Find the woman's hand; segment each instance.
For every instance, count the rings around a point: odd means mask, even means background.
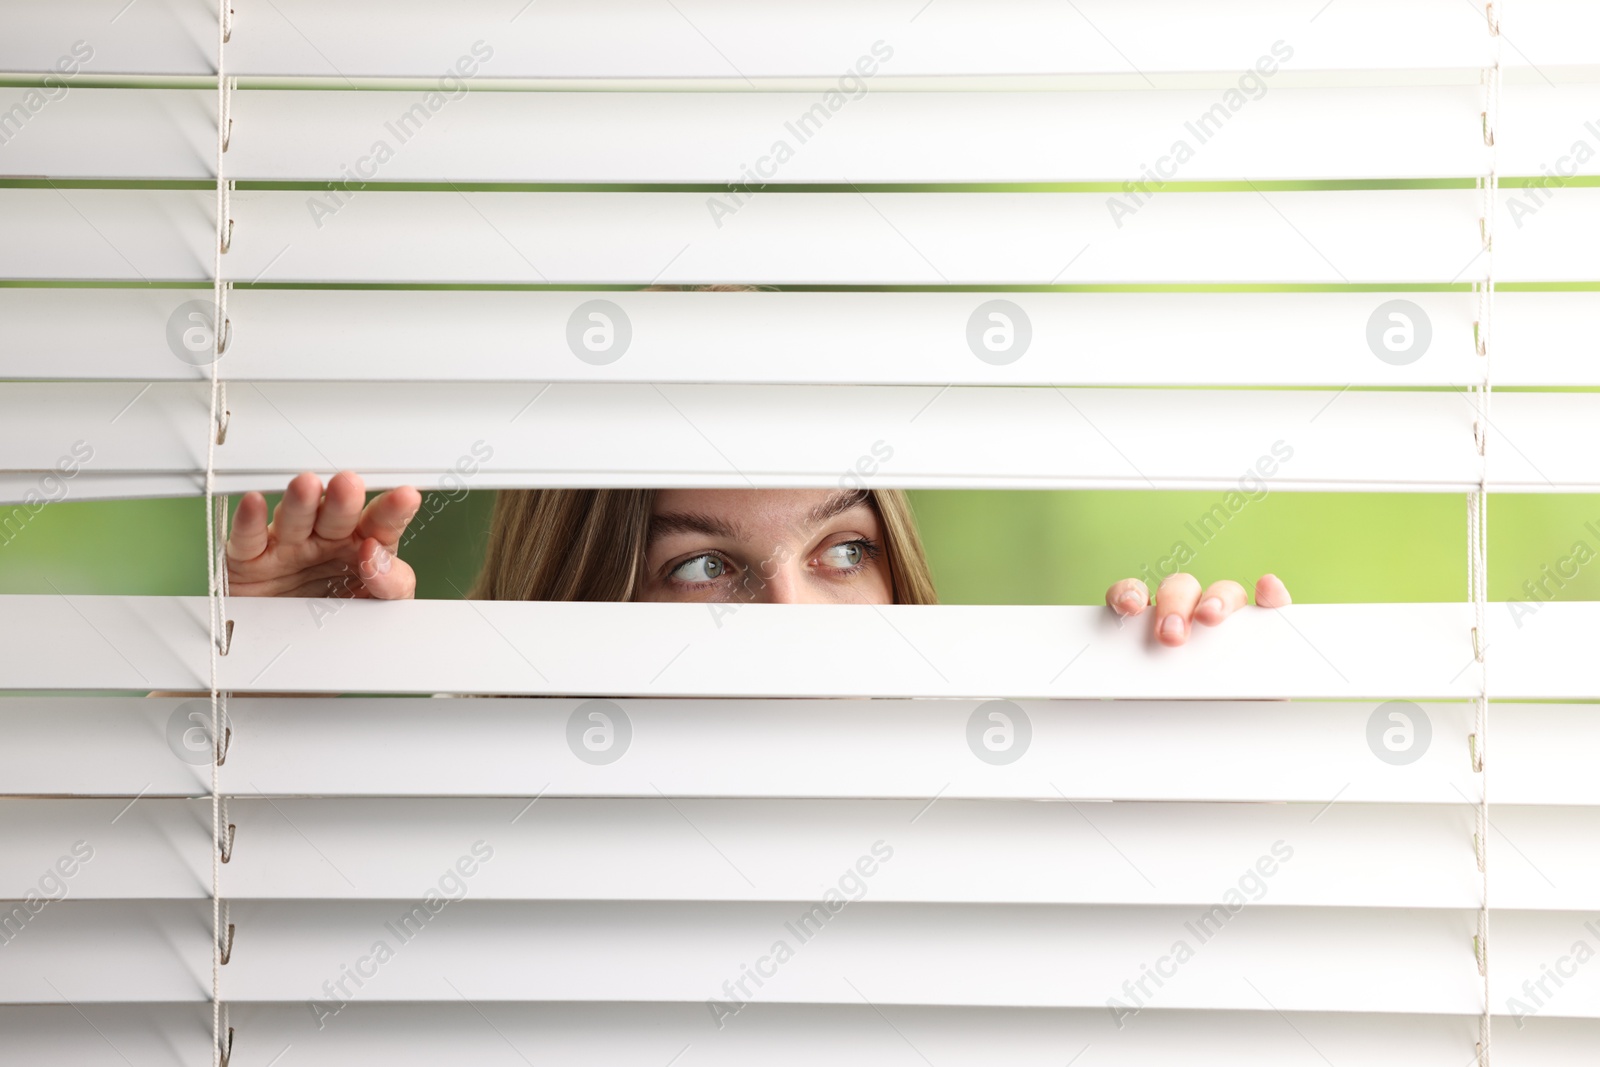
[[[238,506],[226,547],[230,596],[360,597],[406,599],[414,597],[415,574],[397,555],[400,537],[421,506],[421,494],[409,485],[382,493],[363,508],[365,489],[362,478],[346,470],[330,479],[325,493],[320,479],[309,471],[296,476],[289,484],[269,524],[265,497],[256,491],[244,495]]]
[[[1158,639],[1165,645],[1176,647],[1186,643],[1194,621],[1214,626],[1248,603],[1246,592],[1239,583],[1229,580],[1215,582],[1202,593],[1199,581],[1188,573],[1174,573],[1163,580],[1155,599],[1155,629]],[[1140,615],[1151,602],[1146,584],[1137,579],[1125,579],[1112,585],[1106,595],[1106,603],[1120,616],[1125,618]],[[1292,603],[1286,587],[1275,575],[1265,574],[1255,584],[1256,604],[1261,607],[1276,608]]]

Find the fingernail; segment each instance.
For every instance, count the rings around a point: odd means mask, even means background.
[[[390,570],[392,563],[392,558],[389,552],[381,546],[375,553],[372,560],[372,564],[376,574],[386,574]]]
[[[1210,616],[1215,617],[1220,617],[1224,611],[1224,606],[1220,598],[1213,597],[1205,599],[1200,605],[1200,610]]]
[[[1164,619],[1161,625],[1161,632],[1163,636],[1171,638],[1183,638],[1185,628],[1183,618],[1177,614],[1171,614]]]
[[[1143,602],[1137,593],[1129,592],[1122,595],[1117,602],[1120,611],[1124,614],[1130,614],[1139,609],[1143,606]]]

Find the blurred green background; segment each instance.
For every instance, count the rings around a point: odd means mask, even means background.
[[[1249,587],[1261,572],[1276,572],[1300,602],[1458,601],[1466,598],[1466,506],[1459,494],[1339,494],[1274,492],[1239,509],[1207,542],[1197,535],[1198,519],[1224,498],[1218,492],[1056,491],[918,491],[911,493],[942,600],[948,603],[1101,603],[1106,586],[1121,577],[1166,571],[1180,541],[1194,557],[1185,568],[1205,582],[1232,577]],[[0,593],[204,594],[205,578],[201,501],[193,499],[51,503],[0,548]],[[1600,495],[1492,495],[1489,507],[1490,598],[1529,600],[1524,582],[1545,583],[1539,598],[1600,600],[1600,558],[1579,567],[1573,553],[1589,558],[1600,552]],[[494,493],[480,490],[455,498],[430,492],[403,554],[419,571],[419,597],[453,598],[469,587],[481,560]]]

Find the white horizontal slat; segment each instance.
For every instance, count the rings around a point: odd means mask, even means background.
[[[1033,0],[953,0],[929,18],[913,7],[886,2],[764,5],[756,10],[722,0],[693,0],[672,6],[625,0],[596,4],[558,0],[521,12],[515,4],[481,0],[438,8],[421,0],[347,2],[331,7],[304,0],[238,0],[228,70],[241,75],[300,75],[331,79],[389,76],[437,79],[480,39],[493,49],[480,76],[500,78],[705,78],[744,84],[746,78],[805,77],[835,79],[881,38],[895,50],[885,67],[900,75],[1090,73],[1144,86],[1141,72],[1244,71],[1281,38],[1294,47],[1293,66],[1304,70],[1477,68],[1488,61],[1488,41],[1480,11],[1444,0],[1354,0],[1322,15],[1231,0],[1201,13],[1177,0],[1131,9],[1108,0],[1088,0],[1067,9]],[[204,74],[214,69],[215,13],[204,0],[168,0],[116,18],[116,0],[98,0],[65,8],[41,0],[19,0],[10,16],[16,30],[0,53],[0,69],[48,70],[71,39],[84,37],[98,44],[92,70],[109,73]],[[1538,53],[1561,30],[1531,21],[1527,47]],[[1573,3],[1538,4],[1578,19],[1569,34],[1580,34],[1585,10]]]
[[[634,728],[626,761],[596,767],[571,757],[564,736],[580,700],[534,699],[418,701],[407,698],[238,698],[227,712],[238,742],[221,774],[224,791],[281,796],[651,797],[655,796],[1240,801],[1476,803],[1482,783],[1458,759],[1473,716],[1469,704],[1420,704],[1434,739],[1416,762],[1399,767],[1374,759],[1365,737],[1378,703],[1254,703],[1019,701],[1033,731],[1029,757],[999,768],[973,760],[964,738],[976,701],[617,701]],[[58,697],[0,698],[0,729],[10,742],[0,753],[0,796],[196,797],[207,794],[209,772],[172,755],[204,751],[200,734],[183,738],[191,709],[208,718],[209,700]],[[1496,822],[1514,805],[1600,807],[1600,782],[1585,772],[1588,755],[1600,741],[1600,719],[1589,705],[1494,703]],[[367,759],[373,735],[389,739],[384,761]],[[1136,747],[1139,761],[1120,758]]]
[[[1063,1050],[1094,1049],[1095,1064],[1120,1067],[1179,1062],[1195,1067],[1274,1067],[1320,1051],[1335,1063],[1360,1063],[1377,1067],[1459,1067],[1477,1036],[1477,1022],[1463,1017],[1295,1013],[1144,1011],[1118,1032],[1104,1010],[875,1007],[862,1003],[824,1006],[751,1005],[718,1032],[703,1005],[389,1004],[356,1001],[319,1027],[304,1005],[230,1005],[235,1062],[260,1067],[288,1048],[304,1067],[336,1067],[367,1056],[398,1067],[428,1067],[453,1057],[485,1067],[516,1067],[531,1062],[668,1063],[674,1054],[695,1067],[740,1067],[753,1061],[788,1067],[824,1062],[863,1067],[917,1060],[917,1050],[934,1050],[940,1067],[978,1067],[998,1061],[1030,1067],[1060,1067]],[[210,1010],[188,1005],[88,1005],[80,1016],[70,1005],[0,1007],[8,1042],[0,1048],[0,1065],[29,1067],[55,1056],[86,1067],[125,1067],[125,1058],[200,1067],[210,1063]],[[1535,1018],[1518,1027],[1510,1017],[1495,1019],[1495,1061],[1505,1067],[1588,1067],[1600,1025],[1589,1020]]]
[[[474,488],[558,486],[893,486],[911,488],[1113,488],[1213,490],[1237,496],[1218,503],[1229,515],[1267,490],[1460,492],[1478,486],[1480,462],[1472,443],[1473,404],[1464,392],[1078,389],[602,384],[434,384],[236,383],[228,393],[229,438],[214,456],[220,491],[277,490],[300,470],[358,469],[373,485],[438,484],[445,475]],[[182,493],[204,467],[210,387],[199,383],[12,383],[0,385],[0,443],[14,469],[0,489],[11,501],[63,495],[39,482],[44,471],[68,470],[67,496],[107,474],[179,475],[173,494]],[[1600,408],[1600,394],[1503,393],[1494,401],[1488,479],[1502,491],[1595,491],[1600,475],[1586,441]]]
[[[1123,994],[1116,976],[1139,979],[1142,967],[1185,941],[1193,952],[1150,1000],[1163,1009],[1478,1014],[1482,993],[1470,951],[1472,912],[1249,906],[1202,927],[1193,908],[850,904],[802,931],[803,904],[548,903],[532,905],[463,900],[428,909],[414,902],[328,903],[235,902],[229,912],[236,925],[233,959],[222,972],[223,996],[231,1003],[304,1000],[358,966],[368,980],[349,999],[403,1001],[680,1001],[703,1005],[780,939],[793,953],[750,999],[755,1003],[1083,1007],[1104,1011],[1107,998]],[[207,998],[199,980],[207,949],[204,902],[66,902],[47,904],[0,953],[0,998],[9,1003],[200,1001]],[[1589,932],[1582,913],[1500,911],[1496,915],[1497,970],[1491,1004],[1519,994],[1519,976],[1540,977],[1541,966]],[[1600,1017],[1593,976],[1580,971],[1539,1012],[1545,1019]],[[390,957],[374,966],[374,945],[386,942]],[[963,967],[949,967],[950,951],[962,952]],[[1331,981],[1337,974],[1362,975],[1359,982]]]
[[[1455,805],[1098,803],[978,801],[746,800],[444,799],[318,800],[233,797],[228,816],[238,835],[220,887],[226,899],[412,899],[431,885],[481,900],[815,900],[831,888],[882,903],[1211,904],[1229,888],[1277,906],[1472,908],[1481,897],[1481,878],[1468,848],[1475,811],[1462,796]],[[209,805],[202,800],[11,800],[0,802],[0,824],[10,845],[0,861],[0,897],[69,896],[73,899],[209,899]],[[1592,860],[1600,841],[1600,812],[1592,809],[1505,806],[1495,813],[1495,907],[1583,911],[1600,909],[1600,884]]]
[[[1474,177],[1488,170],[1488,151],[1480,135],[1481,92],[1476,86],[1273,88],[1270,83],[1238,110],[1229,109],[1217,89],[1116,92],[873,92],[835,111],[811,112],[816,93],[471,92],[442,104],[426,92],[240,90],[232,107],[234,134],[224,162],[234,181],[681,183],[760,187],[764,183],[965,183],[1392,179]],[[125,180],[213,180],[216,94],[208,90],[81,88],[52,101],[7,141],[0,162],[6,176]],[[1600,86],[1584,83],[1507,86],[1497,129],[1496,169],[1511,177],[1600,173],[1589,124],[1600,110]],[[30,88],[0,88],[0,114],[29,99]]]
[[[612,381],[885,384],[1108,384],[1463,385],[1482,379],[1471,336],[1475,301],[1469,293],[1359,293],[625,292],[309,290],[239,289],[228,297],[233,340],[217,367],[224,378],[255,381],[298,380]],[[167,338],[168,323],[191,301],[210,302],[209,290],[0,288],[0,378],[167,380],[208,379],[209,369],[177,357]],[[1563,338],[1600,312],[1600,293],[1498,293],[1494,377],[1504,385],[1600,384],[1600,365]],[[598,297],[618,305],[631,327],[629,346],[614,362],[601,365],[579,359],[567,343],[567,324],[583,304]],[[1376,357],[1367,343],[1367,325],[1383,303],[1410,300],[1426,315],[1433,337],[1415,362],[1397,366]],[[1013,363],[993,364],[975,356],[966,329],[983,304],[999,297],[1020,307],[1031,325],[1031,343]]]
[[[8,901],[0,919],[12,917],[14,931],[0,953],[0,1004],[196,1002],[210,1000],[211,910],[209,901],[80,901],[67,898],[30,909],[26,904]],[[26,919],[15,918],[17,907],[23,908]]]
[[[490,1067],[526,1067],[526,1063],[679,1063],[696,1067],[742,1067],[752,1062],[792,1067],[822,1062],[860,1067],[920,1063],[919,1052],[941,1067],[981,1067],[998,1062],[1031,1067],[1060,1067],[1065,1056],[1088,1053],[1097,1067],[1143,1067],[1174,1062],[1196,1067],[1279,1067],[1323,1055],[1336,1064],[1358,1063],[1372,1067],[1460,1067],[1471,1055],[1478,1022],[1467,1017],[1248,1012],[1226,1014],[1148,1008],[1116,1030],[1105,1009],[878,1008],[859,1000],[835,1005],[750,1005],[718,1030],[703,1004],[465,1004],[458,999],[433,1005],[353,1001],[322,1023],[303,1005],[230,1005],[235,1063],[263,1067],[288,1047],[297,1066],[337,1067],[366,1058],[401,1067],[427,1067],[452,1060]],[[89,1067],[126,1067],[120,1048],[133,1060],[201,1067],[209,1063],[210,1010],[187,1005],[86,1005],[81,1012],[60,1004],[0,1009],[8,1040],[0,1049],[4,1067],[32,1067],[52,1057]],[[1511,1018],[1495,1018],[1494,1058],[1503,1067],[1589,1067],[1600,1027],[1595,1021],[1532,1017],[1519,1028]]]
[[[1088,804],[975,801],[738,801],[653,798],[646,800],[435,801],[234,801],[230,817],[253,852],[237,844],[222,891],[229,898],[414,898],[464,857],[470,877],[452,876],[446,889],[478,899],[812,901],[831,891],[880,902],[1207,904],[1244,877],[1248,892],[1284,905],[1471,907],[1476,903],[1475,864],[1458,846],[1470,835],[1471,808],[1337,806],[1311,825],[1318,806]],[[1270,879],[1252,872],[1263,857]],[[1515,888],[1500,904],[1513,906]]]
[[[7,178],[30,177],[130,180],[215,178],[216,90],[117,89],[93,88],[74,83],[64,92],[54,85],[47,90],[23,85],[0,87],[0,113],[25,116],[0,130],[6,137],[0,156],[0,174]],[[51,98],[40,105],[46,91]]]
[[[391,955],[362,991],[362,998],[410,1001],[690,1001],[726,996],[720,986],[782,938],[794,955],[753,999],[758,1002],[918,1004],[1099,1008],[1146,962],[1171,952],[1176,939],[1188,938],[1194,954],[1160,990],[1163,1007],[1266,1011],[1261,992],[1281,1010],[1472,1014],[1481,1010],[1481,983],[1469,949],[1473,915],[1466,911],[1246,907],[1199,927],[1204,908],[851,904],[813,924],[810,938],[794,934],[809,903],[517,903],[464,900],[427,908],[420,893],[413,901],[288,903],[232,901],[229,914],[236,927],[232,960],[222,971],[222,997],[229,1002],[304,1001],[348,967],[372,971],[374,944],[386,940]],[[69,900],[48,905],[0,954],[0,1000],[7,1002],[197,1000],[210,996],[198,978],[207,961],[209,906],[201,901],[109,902]],[[1546,930],[1521,913],[1501,912],[1496,930],[1502,953],[1539,949]],[[1330,982],[1329,975],[1360,973],[1360,983]],[[1554,1004],[1550,1015],[1589,1014]]]
[[[1184,926],[1206,909],[875,904],[851,904],[822,924],[828,933],[803,941],[785,928],[808,911],[809,904],[505,904],[464,900],[410,926],[410,938],[388,933],[419,901],[364,904],[234,902],[235,957],[222,975],[222,995],[229,1001],[303,1000],[386,938],[393,955],[362,993],[386,1000],[449,1000],[458,994],[471,1000],[703,1000],[724,997],[722,981],[739,978],[739,968],[786,938],[795,955],[753,1000],[789,1003],[852,1003],[851,982],[876,1004],[1104,1007],[1125,977],[1139,977],[1139,963],[1170,953],[1175,940],[1188,935],[1195,956],[1160,991],[1167,1008],[1255,1009],[1262,1005],[1243,973],[1282,1010],[1473,1014],[1482,1009],[1482,988],[1470,950],[1471,914],[1436,910],[1242,909],[1204,944]],[[1514,913],[1502,913],[1497,934],[1507,953],[1518,938]],[[135,910],[192,913],[190,905],[164,901]],[[38,984],[38,977],[14,976],[5,984],[14,995]],[[61,909],[127,910],[128,906],[70,902]],[[89,989],[129,984],[102,979]]]
[[[759,188],[762,183],[961,183],[1396,179],[1476,176],[1488,170],[1488,156],[1477,126],[1482,97],[1475,86],[1253,89],[1250,103],[1230,111],[1216,89],[1070,93],[874,92],[824,118],[809,115],[817,94],[784,93],[472,92],[430,110],[428,92],[241,90],[233,103],[234,136],[225,163],[231,180],[696,183]],[[80,88],[59,97],[8,134],[0,164],[6,176],[123,180],[213,180],[216,93],[203,89]],[[1593,175],[1600,167],[1591,142],[1600,85],[1509,85],[1501,107],[1496,163],[1502,175]],[[0,88],[0,114],[38,101],[29,87]],[[527,128],[541,131],[538,139],[514,136]]]
[[[1491,1002],[1508,1010],[1551,1017],[1600,1018],[1600,969],[1588,968],[1600,939],[1600,918],[1591,910],[1583,912],[1515,912],[1496,915],[1491,920],[1499,929],[1497,955],[1489,974]]]
[[[211,824],[210,801],[139,798],[135,799],[0,799],[0,839],[7,843],[0,857],[0,901],[23,901],[30,896],[47,899],[209,899]],[[13,904],[0,904],[0,921]]]
[[[974,760],[965,736],[978,701],[617,701],[633,728],[625,762],[594,766],[573,757],[565,740],[568,723],[583,701],[552,699],[418,701],[407,698],[236,698],[228,708],[235,740],[220,776],[225,792],[289,796],[708,797],[944,798],[1329,801],[1455,803],[1478,798],[1481,785],[1456,756],[1472,726],[1466,704],[1427,704],[1422,710],[1437,741],[1405,767],[1380,762],[1367,747],[1366,730],[1378,704],[1129,702],[1019,702],[1032,730],[1028,757],[1000,767]],[[185,736],[191,711],[209,722],[209,699],[33,697],[0,699],[0,728],[12,743],[0,751],[0,796],[202,796],[210,781],[184,754],[203,760],[202,735]],[[1536,757],[1544,738],[1559,737],[1556,753],[1583,753],[1600,730],[1600,720],[1581,706],[1496,704],[1496,803],[1600,805],[1600,783]],[[386,738],[385,760],[365,758],[376,735]],[[1131,763],[1120,755],[1134,747],[1142,756]]]
[[[222,889],[229,899],[265,897],[387,898],[416,896],[481,841],[494,853],[469,880],[473,899],[813,900],[840,883],[879,902],[1210,904],[1231,887],[1279,906],[1472,908],[1481,900],[1481,878],[1469,848],[1474,810],[1460,796],[1455,806],[1088,804],[973,801],[609,801],[542,799],[531,807],[524,801],[235,801],[231,809],[241,837]],[[1494,907],[1600,911],[1600,813],[1593,809],[1508,807],[1494,814]],[[846,873],[869,853],[870,879]],[[873,845],[893,853],[881,863]]]
[[[1591,79],[1587,82],[1557,85],[1545,80],[1504,86],[1500,115],[1496,124],[1495,151],[1498,172],[1524,177],[1559,179],[1600,174],[1600,159],[1596,158],[1600,143],[1600,86]]]
[[[1269,892],[1274,905],[1472,907],[1477,893],[1470,854],[1460,854],[1473,811],[1464,803],[1453,808],[1295,805],[1036,804],[1027,802],[600,800],[480,801],[235,799],[227,817],[239,830],[221,889],[226,899],[410,899],[446,878],[445,892],[486,900],[814,900],[844,879],[847,895],[867,894],[876,902],[1207,904],[1243,876],[1251,896]],[[210,880],[200,877],[211,838],[196,801],[143,800],[115,823],[123,801],[9,801],[0,804],[0,823],[12,848],[0,864],[0,898],[50,893],[81,899],[139,898],[206,899]],[[48,878],[70,844],[89,859],[64,863],[71,876]],[[1271,878],[1249,873],[1264,855]],[[867,876],[851,872],[865,855]]]
[[[361,470],[375,485],[432,470],[424,485],[455,469],[471,487],[619,485],[839,486],[850,476],[873,487],[1113,487],[1210,489],[1260,494],[1263,488],[1461,490],[1478,482],[1471,404],[1457,393],[1222,392],[813,386],[490,385],[239,383],[229,390],[229,435],[214,464],[223,475],[248,475],[251,488],[278,489],[299,469]],[[0,384],[0,445],[17,471],[48,471],[77,448],[79,473],[190,474],[204,469],[209,387],[198,383],[153,384]],[[1556,487],[1600,481],[1585,455],[1571,455],[1600,398],[1525,394],[1502,399],[1494,417],[1524,452],[1504,459],[1502,470]],[[1526,426],[1517,411],[1563,417]]]
[[[471,92],[443,104],[425,92],[240,90],[231,110],[234,131],[224,165],[234,181],[611,182],[731,184],[1137,181],[1153,166],[1152,178],[1183,180],[1429,178],[1475,176],[1488,170],[1488,153],[1478,129],[1481,94],[1475,86],[1415,87],[1253,90],[1250,104],[1233,111],[1217,89],[1144,92],[1014,93],[875,92],[832,112],[812,93],[561,93]],[[215,136],[215,93],[202,90],[82,89],[42,113],[0,158],[7,174],[87,179],[214,179],[216,159],[202,150]],[[1563,86],[1538,96],[1566,116],[1594,100],[1588,86]],[[1504,174],[1536,173],[1543,159],[1508,151],[1498,162]],[[1519,142],[1535,149],[1566,148],[1530,131]],[[0,114],[29,90],[0,88]],[[1515,109],[1501,121],[1516,125]]]
[[[1461,699],[1479,691],[1469,671],[1471,610],[1467,604],[1312,605],[1246,610],[1218,629],[1199,627],[1182,650],[1156,646],[1142,626],[1121,627],[1104,607],[743,605],[728,619],[700,605],[465,601],[340,601],[324,613],[313,599],[235,597],[227,605],[235,630],[230,653],[219,662],[219,687],[236,692],[503,693],[621,696],[808,696],[1168,698]],[[12,654],[0,667],[0,688],[195,690],[209,676],[204,598],[28,595],[0,599],[0,641]],[[1499,699],[1583,699],[1594,695],[1595,677],[1587,669],[1587,637],[1595,631],[1597,604],[1584,602],[1546,603],[1518,629],[1496,628],[1495,693]],[[801,656],[805,648],[873,648],[873,656]]]
[[[995,284],[1224,282],[1371,283],[1455,282],[1468,277],[1479,254],[1478,197],[1470,190],[1165,193],[1150,200],[1132,217],[1112,215],[1106,193],[766,193],[749,200],[731,218],[708,209],[710,194],[682,192],[402,192],[368,189],[337,202],[306,191],[239,191],[232,197],[233,240],[222,269],[233,281],[535,283]],[[0,221],[11,238],[0,249],[0,277],[194,281],[210,277],[215,195],[200,190],[0,189]],[[1501,281],[1590,279],[1595,266],[1554,227],[1530,226],[1506,235],[1495,266]],[[1569,189],[1559,204],[1577,226],[1600,226],[1600,190]]]
[[[894,384],[1466,385],[1482,380],[1472,335],[1475,300],[1469,293],[1314,293],[624,292],[306,290],[239,289],[228,298],[234,336],[218,368],[224,378],[254,381],[300,380],[606,381]],[[210,371],[176,357],[167,340],[167,324],[189,300],[209,301],[209,290],[0,288],[0,379],[205,380]],[[1600,363],[1574,341],[1600,313],[1600,292],[1497,292],[1493,378],[1501,386],[1600,386]],[[982,304],[998,297],[1016,303],[1029,318],[1032,342],[1016,361],[999,366],[976,358],[966,339],[966,325]],[[565,340],[568,321],[584,302],[608,299],[627,315],[632,333],[624,356],[602,366],[577,359]],[[1417,361],[1398,366],[1376,358],[1366,340],[1366,326],[1382,305],[1398,298],[1421,307],[1433,336]]]
[[[367,189],[334,201],[306,191],[241,191],[232,199],[233,245],[222,266],[228,280],[250,282],[533,284],[763,283],[793,285],[1039,285],[1081,283],[1451,283],[1482,276],[1477,197],[1471,190],[1168,192],[1147,200],[1133,217],[1111,211],[1105,193],[768,192],[747,200],[732,217],[707,207],[712,194],[684,192],[426,192]],[[19,279],[198,281],[209,277],[215,197],[199,190],[0,189],[0,220],[12,237],[0,250],[0,276]],[[1531,216],[1508,205],[1526,191],[1501,189],[1501,226],[1495,268],[1502,282],[1593,281],[1595,270],[1580,241],[1600,237],[1600,188],[1562,188]]]

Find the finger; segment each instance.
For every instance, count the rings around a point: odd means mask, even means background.
[[[422,503],[421,493],[411,486],[403,486],[383,493],[368,504],[354,532],[365,538],[372,538],[389,547],[396,546],[410,521],[414,518]]]
[[[291,573],[279,574],[253,581],[230,580],[229,595],[259,597],[296,595],[293,591],[310,582],[333,580],[344,582],[352,588],[362,588],[362,583],[357,574],[352,560],[339,559],[326,561]]]
[[[1171,646],[1183,645],[1189,635],[1190,621],[1200,597],[1201,588],[1197,579],[1186,573],[1176,573],[1163,580],[1156,597],[1156,635],[1162,643]]]
[[[1194,619],[1206,625],[1214,626],[1248,603],[1245,590],[1237,581],[1223,580],[1214,583],[1204,591],[1194,614]]]
[[[1255,587],[1256,605],[1262,607],[1275,608],[1287,606],[1293,602],[1284,583],[1275,575],[1268,573],[1257,580]]]
[[[266,549],[268,542],[268,514],[265,498],[260,492],[249,492],[242,497],[236,510],[226,545],[226,555],[229,560],[245,561],[254,559]]]
[[[311,534],[322,495],[322,484],[317,475],[308,471],[296,476],[289,484],[274,513],[272,529],[280,543],[297,543],[305,541]]]
[[[295,597],[340,600],[367,598],[369,595],[358,579],[353,576],[325,578],[306,581],[277,595],[287,597]]]
[[[413,599],[415,594],[415,574],[411,567],[374,538],[368,538],[361,546],[357,566],[357,572],[366,591],[376,599]]]
[[[318,537],[335,540],[341,540],[352,536],[360,519],[365,498],[365,487],[361,477],[349,471],[341,471],[330,479],[315,520],[314,532]]]
[[[1106,603],[1120,616],[1126,617],[1140,614],[1149,603],[1148,589],[1144,583],[1137,579],[1124,579],[1113,584],[1108,590],[1106,596]]]

